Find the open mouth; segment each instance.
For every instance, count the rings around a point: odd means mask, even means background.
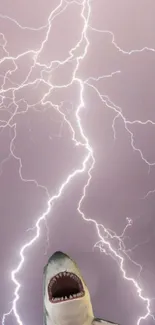
[[[64,301],[76,299],[81,297],[84,296],[84,291],[82,283],[79,277],[73,273],[67,272],[62,272],[60,273],[59,273],[51,279],[48,286],[48,290],[49,300],[53,303],[62,302]]]

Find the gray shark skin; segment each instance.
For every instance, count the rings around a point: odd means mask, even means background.
[[[78,267],[76,264],[67,254],[57,251],[50,257],[47,264],[44,268],[43,290],[44,318],[44,325],[111,325],[109,324],[120,325],[106,320],[94,317],[90,296],[89,291]]]

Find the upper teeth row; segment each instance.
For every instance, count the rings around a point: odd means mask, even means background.
[[[74,294],[69,296],[69,298],[67,296],[59,298],[52,298],[52,301],[56,301],[54,302],[59,301],[63,301],[64,300],[71,299],[79,297],[83,295],[83,292],[79,292],[81,293]]]
[[[53,282],[57,281],[55,280],[62,277],[63,276],[67,276],[77,280],[79,282],[80,282],[78,278],[78,277],[71,273],[66,272],[62,272],[58,274],[52,279],[52,283]]]

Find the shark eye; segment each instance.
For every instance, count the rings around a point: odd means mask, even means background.
[[[51,279],[49,284],[48,289],[49,300],[53,303],[63,301],[76,299],[81,297],[84,295],[84,291],[82,283],[79,277],[76,275],[72,273],[66,272],[61,272]]]

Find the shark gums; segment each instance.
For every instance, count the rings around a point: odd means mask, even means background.
[[[103,319],[95,318],[94,316],[90,296],[88,289],[76,264],[69,256],[61,252],[55,252],[49,259],[47,264],[44,269],[44,291],[43,295],[44,313],[44,325],[108,325],[112,324],[119,325]]]

